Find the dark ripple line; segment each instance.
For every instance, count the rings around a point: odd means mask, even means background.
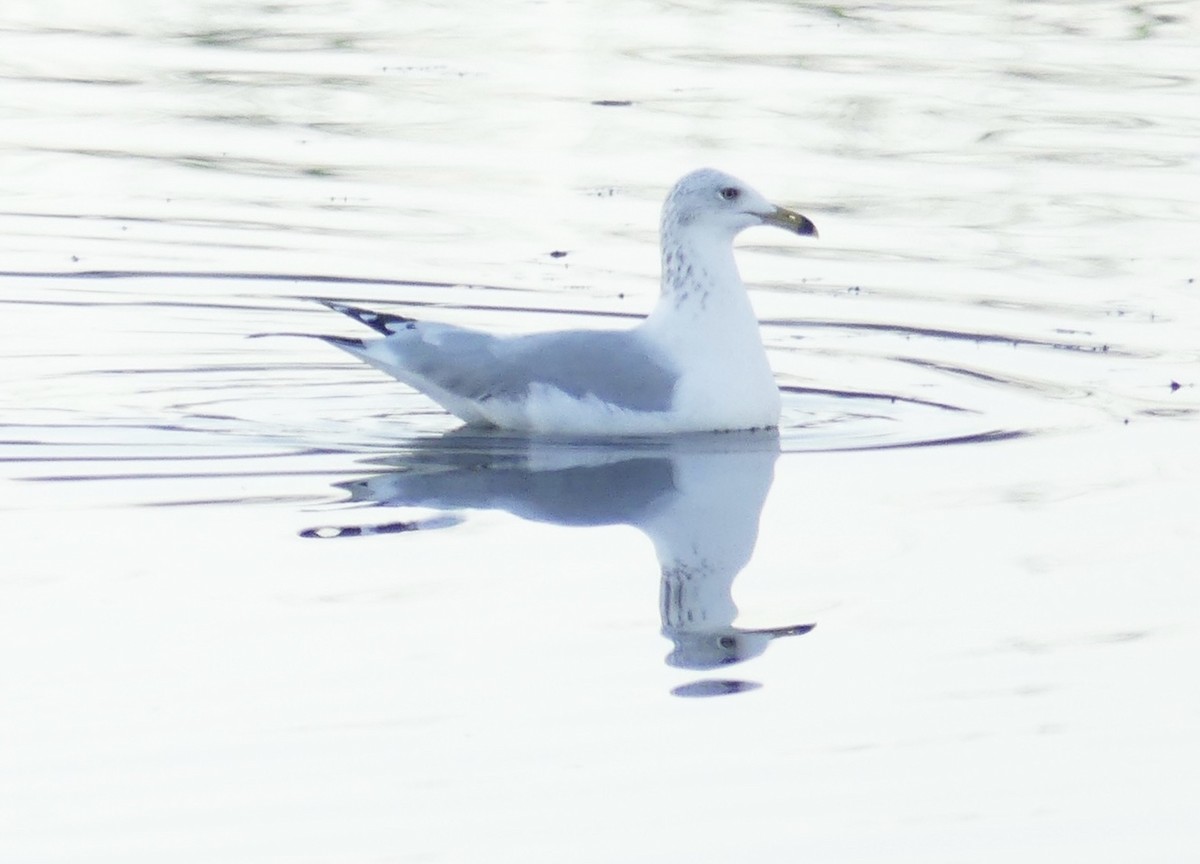
[[[240,461],[331,455],[341,455],[358,452],[354,450],[338,450],[319,448],[308,448],[286,452],[240,453],[229,454],[143,455],[35,456],[0,457],[0,464],[81,463],[181,462],[203,462]],[[84,446],[77,443],[55,443],[23,441],[2,441],[0,445],[9,446],[33,446],[44,448]],[[105,445],[92,443],[85,446],[111,446],[118,447],[127,445]],[[210,476],[206,475],[180,475],[185,476]]]
[[[504,291],[520,290],[512,287],[478,283],[414,280],[379,277],[359,277],[313,274],[289,274],[234,271],[180,271],[99,269],[75,271],[0,271],[0,277],[50,279],[93,279],[100,280],[154,278],[242,280],[251,281],[320,283],[325,284],[352,284],[415,287],[439,287],[443,288],[468,287]]]
[[[1006,430],[999,429],[948,437],[909,441],[815,448],[802,448],[790,449],[784,446],[783,453],[796,454],[814,452],[851,452],[931,447],[989,443],[1020,439],[1030,437],[1033,433],[1028,430]]]
[[[792,385],[782,385],[778,388],[783,392],[806,395],[818,395],[849,399],[858,399],[906,403],[956,412],[979,413],[969,409],[947,403],[943,403],[934,401],[885,393],[865,391],[852,391],[832,389],[805,387]]]
[[[67,482],[133,480],[198,480],[262,478],[305,477],[361,476],[361,470],[324,470],[312,469],[310,470],[281,471],[190,473],[143,472],[115,473],[109,474],[41,475],[19,478],[28,482]],[[131,461],[151,461],[149,460],[127,460]]]
[[[58,279],[88,279],[105,280],[151,278],[200,279],[380,286],[482,290],[506,292],[519,292],[525,289],[486,283],[414,280],[382,277],[358,277],[311,274],[283,274],[228,271],[171,271],[89,270],[85,271],[0,271],[0,278]],[[412,300],[382,301],[378,298],[338,297],[328,298],[317,295],[285,295],[279,298],[315,302],[331,299],[345,301],[415,307],[434,307],[476,311],[521,312],[626,319],[640,319],[646,317],[644,313],[563,308],[543,306],[509,306],[489,304],[451,303]],[[156,300],[119,301],[115,300],[83,301],[20,299],[0,298],[0,304],[82,307],[119,306],[167,307],[269,311],[275,311],[278,307],[227,303]]]
[[[1139,355],[1106,344],[1091,345],[989,333],[975,333],[909,325],[889,324],[869,322],[773,319],[765,319],[761,323],[765,325],[788,327],[796,326],[833,329],[864,330],[975,342],[1032,346],[1089,353],[1101,353],[1133,358]]]

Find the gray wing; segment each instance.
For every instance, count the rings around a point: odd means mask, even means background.
[[[600,331],[578,330],[505,337],[450,326],[422,323],[370,344],[368,359],[420,390],[423,381],[459,398],[476,400],[524,398],[533,384],[552,386],[574,397],[591,396],[627,409],[647,411],[669,410],[679,374],[664,356],[635,331]]]

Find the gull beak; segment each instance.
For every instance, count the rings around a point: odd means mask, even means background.
[[[763,224],[776,226],[796,234],[815,237],[819,236],[816,228],[812,221],[800,214],[782,207],[776,207],[774,211],[762,216]]]

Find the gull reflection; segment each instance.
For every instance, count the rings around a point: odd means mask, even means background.
[[[749,629],[734,626],[737,610],[731,595],[733,580],[752,557],[762,508],[771,484],[780,446],[776,432],[747,432],[674,436],[658,439],[624,439],[599,442],[515,437],[508,434],[460,430],[433,440],[412,442],[404,454],[371,461],[390,470],[341,485],[354,501],[389,507],[420,507],[448,511],[463,509],[499,509],[529,520],[570,526],[631,525],[642,531],[654,544],[661,570],[660,608],[662,632],[674,645],[666,660],[672,666],[693,670],[710,670],[759,656],[775,638],[805,634],[812,624]],[[334,537],[397,532],[455,524],[454,516],[431,520],[309,529],[304,536]],[[747,690],[757,685],[738,681],[702,681],[676,689],[677,695],[710,695]]]

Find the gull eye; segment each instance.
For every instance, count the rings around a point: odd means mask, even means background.
[[[735,187],[722,187],[719,191],[720,196],[727,201],[732,201],[737,199],[740,194],[740,190]]]

